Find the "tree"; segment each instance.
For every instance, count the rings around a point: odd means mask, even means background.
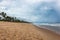
[[[1,15],[5,18],[6,17],[6,13],[2,12],[1,11]]]
[[[11,21],[11,17],[10,16],[6,16],[8,17],[5,17],[6,22],[7,21]]]
[[[15,22],[27,23],[29,23],[29,22],[22,20],[18,19],[15,17],[7,16],[7,14],[3,12],[1,12],[0,14],[3,18],[4,17],[4,19],[2,19],[2,21],[6,21]],[[0,19],[1,20],[1,17]]]

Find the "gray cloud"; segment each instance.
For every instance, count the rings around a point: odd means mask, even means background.
[[[16,17],[20,17],[26,19],[27,21],[32,21],[32,22],[60,22],[59,20],[60,20],[60,13],[59,12],[60,10],[59,10],[59,6],[57,4],[59,4],[58,1],[55,0],[8,0],[8,1],[6,0],[1,3],[0,3],[0,5],[3,5],[3,6],[0,6],[5,9],[0,9],[0,10],[4,11],[9,14],[8,15],[10,15],[10,16],[16,16]],[[59,11],[56,10],[59,10]],[[58,8],[58,9],[57,9]]]

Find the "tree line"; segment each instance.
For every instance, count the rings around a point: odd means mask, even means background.
[[[0,17],[0,21],[4,21],[13,22],[18,22],[25,23],[29,23],[29,22],[22,20],[18,19],[15,17],[8,16],[6,13],[2,12],[1,11],[0,16],[3,16],[1,17]]]

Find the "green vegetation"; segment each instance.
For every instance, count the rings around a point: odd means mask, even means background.
[[[0,21],[5,21],[12,22],[16,22],[27,23],[31,23],[23,20],[20,20],[15,17],[7,16],[7,14],[3,12],[1,12],[0,15],[1,16],[3,17],[0,17]]]

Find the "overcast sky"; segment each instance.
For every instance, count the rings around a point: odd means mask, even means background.
[[[20,17],[27,20],[27,21],[38,22],[60,22],[60,0],[0,0],[0,12],[4,11],[5,12],[9,15],[11,16],[15,16],[19,18]]]

